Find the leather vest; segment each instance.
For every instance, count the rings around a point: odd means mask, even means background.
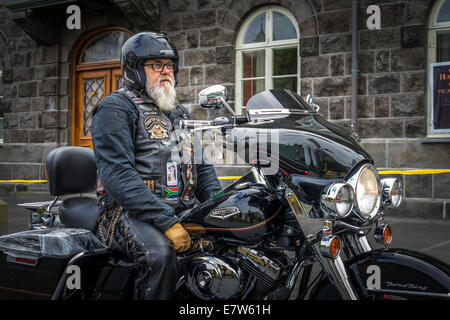
[[[158,198],[168,205],[178,209],[191,208],[195,203],[195,197],[194,192],[197,181],[197,174],[194,162],[192,139],[189,133],[176,131],[173,125],[178,119],[188,119],[189,117],[185,109],[179,106],[167,115],[157,106],[152,99],[146,96],[141,96],[136,92],[122,87],[118,92],[126,96],[139,112],[139,116],[135,138],[135,167],[144,182]]]

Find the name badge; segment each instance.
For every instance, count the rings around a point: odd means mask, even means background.
[[[166,163],[166,182],[168,187],[172,186],[176,186],[178,185],[177,166],[176,162],[172,161],[170,161]]]

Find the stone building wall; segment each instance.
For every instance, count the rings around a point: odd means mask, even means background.
[[[197,119],[214,118],[227,112],[205,110],[198,107],[198,92],[209,85],[222,84],[228,88],[230,105],[234,106],[236,36],[243,22],[254,10],[269,4],[280,5],[291,11],[299,26],[301,95],[313,94],[325,118],[347,127],[350,122],[351,90],[351,0],[345,0],[169,0],[167,4],[167,13],[160,23],[161,31],[167,32],[177,45],[180,55],[180,79],[177,90],[180,102],[187,106]],[[374,158],[376,166],[382,169],[433,168],[450,169],[450,143],[425,143],[427,110],[426,96],[427,44],[426,31],[429,12],[435,0],[361,0],[359,18],[358,130],[363,145]],[[112,1],[119,6],[102,12],[92,12],[85,16],[86,22],[80,31],[63,31],[59,43],[51,46],[39,46],[12,21],[13,13],[4,8],[0,0],[0,30],[6,35],[5,46],[1,44],[5,98],[3,102],[5,117],[4,143],[0,148],[0,179],[45,179],[43,163],[48,152],[57,146],[70,144],[71,88],[71,64],[74,47],[82,35],[98,27],[119,24],[135,32],[144,30],[146,23],[135,23],[126,12],[127,2],[120,0]],[[450,192],[444,187],[450,183],[450,174],[429,175],[399,175],[404,184],[405,196],[409,198],[402,206],[404,213],[410,211],[428,213],[435,217],[450,216]],[[366,7],[375,3],[381,7],[381,30],[368,30],[366,26]],[[42,185],[0,184],[0,190],[19,191],[43,189]],[[225,175],[235,175],[243,172],[224,167],[218,172]]]

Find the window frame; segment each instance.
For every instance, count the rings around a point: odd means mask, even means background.
[[[433,95],[431,89],[433,82],[432,67],[442,65],[449,62],[436,62],[437,38],[437,33],[443,31],[450,31],[450,21],[444,22],[436,22],[440,11],[446,0],[438,0],[435,4],[430,12],[427,31],[428,33],[428,55],[426,72],[427,86],[427,138],[450,138],[450,129],[434,129],[433,122]]]
[[[242,104],[243,94],[243,87],[242,83],[243,77],[243,53],[253,51],[264,50],[265,54],[265,90],[269,90],[273,88],[273,53],[274,49],[297,48],[297,68],[296,72],[297,82],[297,94],[301,94],[300,75],[300,69],[301,63],[299,53],[299,41],[300,33],[298,23],[296,19],[290,11],[280,6],[265,6],[250,14],[241,26],[236,39],[236,69],[235,96],[234,98],[236,114],[242,114],[243,108]],[[273,37],[272,12],[278,12],[286,16],[290,20],[294,27],[297,35],[295,39],[273,41]],[[264,42],[248,44],[243,43],[244,37],[248,27],[253,20],[265,11],[266,14],[266,38]],[[281,76],[275,76],[276,78],[289,77],[289,75],[283,75]]]

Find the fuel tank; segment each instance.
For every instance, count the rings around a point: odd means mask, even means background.
[[[194,209],[187,218],[183,220],[183,224],[190,234],[201,236],[207,235],[225,238],[230,238],[254,244],[259,242],[272,234],[276,227],[277,216],[279,216],[283,209],[282,205],[270,189],[264,185],[248,185],[246,188],[237,190],[236,189],[226,192],[212,200],[207,201],[200,206]]]

